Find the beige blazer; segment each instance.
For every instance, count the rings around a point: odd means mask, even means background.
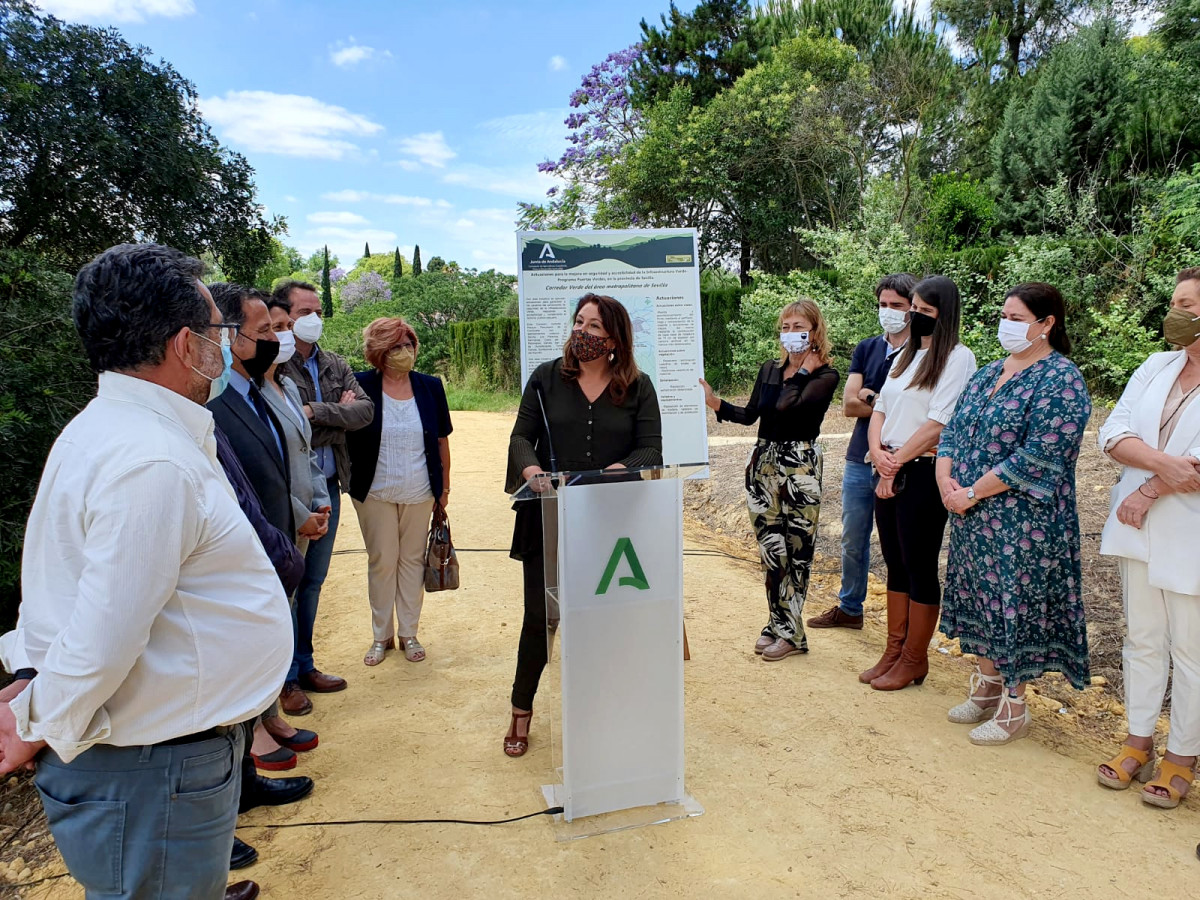
[[[1111,509],[1102,534],[1100,554],[1139,560],[1148,564],[1151,585],[1161,589],[1200,597],[1200,553],[1196,538],[1200,530],[1200,493],[1170,494],[1153,503],[1141,530],[1122,524],[1115,518],[1119,504],[1148,479],[1153,473],[1126,466],[1111,496]],[[1104,452],[1121,436],[1136,436],[1152,447],[1158,448],[1160,424],[1167,397],[1186,362],[1185,350],[1152,354],[1135,372],[1116,406],[1099,432],[1100,449]],[[1189,455],[1200,461],[1200,401],[1199,397],[1183,412],[1171,438],[1163,451],[1172,455]]]

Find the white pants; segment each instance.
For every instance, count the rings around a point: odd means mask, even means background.
[[[1185,758],[1200,754],[1200,597],[1166,591],[1150,586],[1147,563],[1123,558],[1121,562],[1126,630],[1123,653],[1126,706],[1130,734],[1143,737],[1152,736],[1161,711],[1170,669],[1174,665],[1168,750]]]
[[[362,502],[354,501],[368,556],[368,589],[374,639],[383,643],[397,634],[403,637],[416,637],[423,601],[425,568],[424,559],[434,499],[408,504],[398,504],[369,498]]]

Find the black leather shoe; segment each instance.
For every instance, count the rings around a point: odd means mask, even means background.
[[[243,881],[227,886],[224,896],[224,900],[255,900],[259,895],[259,887],[254,881]]]
[[[238,870],[249,866],[258,860],[258,853],[256,849],[235,837],[230,862],[230,870]]]
[[[260,806],[275,806],[288,804],[303,798],[312,792],[314,785],[313,779],[305,776],[284,778],[267,778],[256,774],[252,780],[244,780],[239,805],[239,814]]]

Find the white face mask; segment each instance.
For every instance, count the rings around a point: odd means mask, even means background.
[[[780,341],[784,348],[790,353],[804,353],[810,348],[810,339],[809,332],[787,332],[780,334]]]
[[[296,346],[296,338],[294,332],[290,331],[282,331],[277,333],[280,346],[274,365],[282,365],[291,359],[295,352]]]
[[[1018,322],[1001,318],[998,329],[998,340],[1003,349],[1010,354],[1021,353],[1033,346],[1033,342],[1026,338],[1031,324],[1037,323]],[[1038,339],[1045,338],[1042,334]]]
[[[896,334],[908,327],[908,312],[885,307],[881,307],[878,311],[879,323],[884,332],[890,335]]]
[[[293,324],[293,331],[295,338],[309,344],[315,344],[320,340],[323,330],[323,319],[314,311],[295,320]]]

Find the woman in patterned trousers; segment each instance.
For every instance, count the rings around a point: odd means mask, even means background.
[[[816,304],[806,298],[789,304],[779,313],[781,356],[763,364],[746,407],[737,407],[719,398],[702,378],[706,404],[716,412],[717,419],[747,425],[759,422],[758,438],[746,470],[747,504],[760,549],[768,606],[768,620],[754,648],[766,661],[777,661],[808,650],[802,619],[813,556],[822,490],[822,456],[816,440],[840,376],[830,364],[830,346],[825,322]]]

